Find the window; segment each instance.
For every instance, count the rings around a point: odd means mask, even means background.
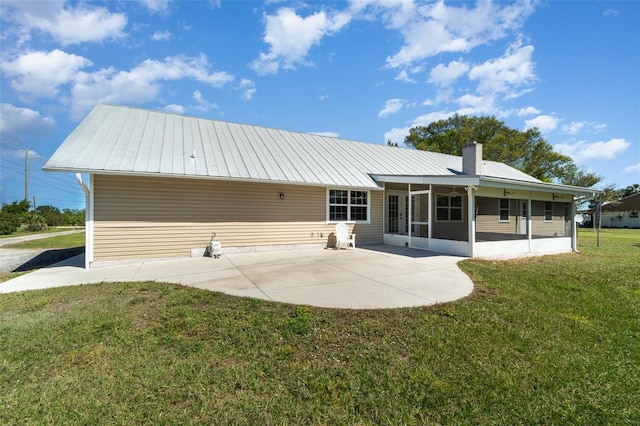
[[[499,222],[509,222],[510,220],[510,200],[508,199],[499,199]]]
[[[342,190],[330,189],[328,200],[328,222],[350,221],[361,222],[368,222],[369,218],[369,191]]]
[[[453,221],[462,222],[462,196],[437,194],[436,199],[436,221]]]
[[[553,203],[551,202],[545,202],[544,205],[544,221],[547,222],[551,222],[553,219]]]
[[[638,218],[639,216],[639,212],[637,211],[632,211],[629,213],[629,217],[632,218]]]

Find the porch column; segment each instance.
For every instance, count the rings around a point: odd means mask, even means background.
[[[467,187],[468,201],[468,237],[470,253],[470,257],[474,257],[476,225],[475,210],[475,196],[473,193],[473,188],[471,185]]]
[[[570,212],[571,216],[571,247],[573,252],[578,252],[577,241],[577,226],[575,218],[576,214],[576,208],[575,197],[573,197],[571,204]]]
[[[532,238],[532,206],[531,195],[530,195],[528,200],[527,201],[527,233],[528,247],[528,251],[531,252],[532,246],[531,248]]]

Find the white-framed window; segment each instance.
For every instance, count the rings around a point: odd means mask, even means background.
[[[437,194],[436,197],[436,221],[441,221],[462,222],[462,196],[457,195]]]
[[[370,210],[370,192],[365,190],[328,189],[327,206],[327,222],[349,222],[368,223]]]
[[[639,212],[637,211],[630,211],[629,213],[629,217],[632,218],[638,218],[639,216]]]
[[[544,204],[544,222],[552,222],[553,220],[553,203],[551,202],[545,201]]]
[[[499,222],[510,222],[510,200],[508,199],[499,199]]]

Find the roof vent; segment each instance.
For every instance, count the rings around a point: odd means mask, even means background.
[[[462,170],[464,174],[469,175],[475,176],[482,175],[482,144],[474,141],[470,142],[462,148],[462,158],[463,164]]]

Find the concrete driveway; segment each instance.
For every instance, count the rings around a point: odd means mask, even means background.
[[[422,306],[456,300],[471,294],[474,284],[456,265],[463,258],[391,246],[368,246],[353,250],[303,249],[227,254],[218,259],[208,258],[175,259],[83,269],[83,256],[78,256],[0,284],[0,293],[4,293],[61,286],[107,282],[140,281],[150,280],[174,283],[244,297],[249,297],[273,301],[330,308],[372,309]]]

